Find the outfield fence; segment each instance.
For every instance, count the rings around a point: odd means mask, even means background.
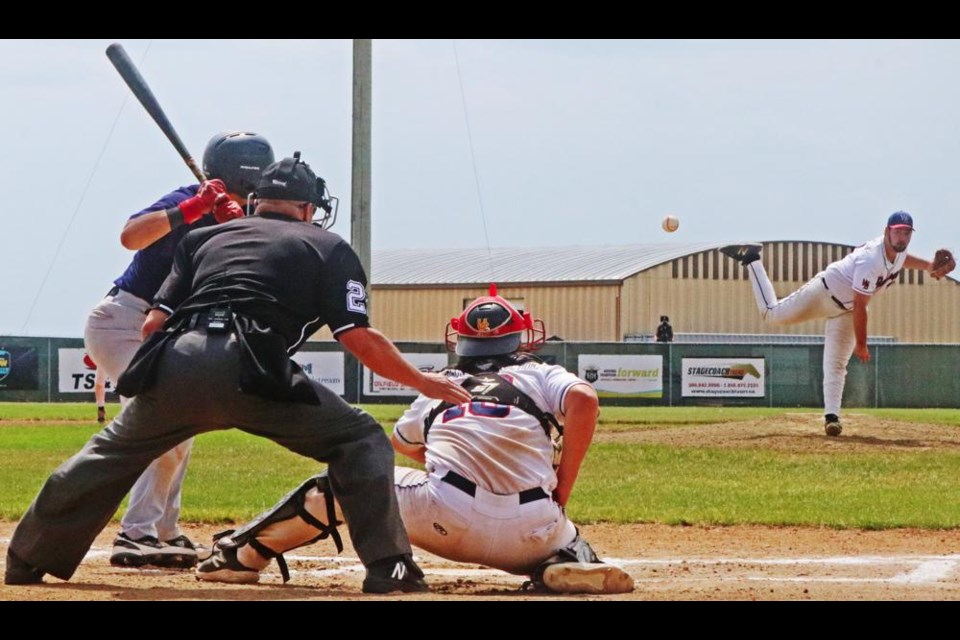
[[[594,383],[605,405],[822,407],[822,344],[740,343],[549,342],[537,354],[549,362],[560,365]],[[870,344],[871,361],[865,364],[854,358],[849,362],[844,407],[960,408],[960,344]],[[83,362],[83,339],[0,336],[0,402],[21,401],[41,402],[92,401],[94,374]],[[365,403],[407,403],[415,393],[367,371],[335,342],[307,342],[296,357],[308,374],[341,394],[347,401]],[[424,370],[436,370],[454,361],[440,343],[397,342],[397,346],[417,366]]]

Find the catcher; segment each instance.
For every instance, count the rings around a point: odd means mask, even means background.
[[[420,395],[395,425],[391,441],[398,452],[426,466],[426,470],[396,467],[395,486],[402,517],[413,545],[449,560],[484,565],[531,578],[523,587],[563,593],[622,593],[632,591],[635,581],[618,566],[601,562],[564,511],[592,438],[598,414],[598,398],[592,386],[559,366],[546,364],[529,353],[544,343],[543,323],[517,310],[492,287],[489,295],[475,300],[447,326],[446,343],[461,359],[444,373],[470,391],[474,400],[455,405]],[[285,582],[290,577],[281,553],[330,537],[342,549],[336,526],[343,518],[325,474],[309,479],[265,513],[239,529],[216,536],[213,555],[198,565],[196,575],[199,580],[236,583],[257,583],[261,569],[276,557]]]

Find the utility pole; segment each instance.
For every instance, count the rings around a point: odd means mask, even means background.
[[[351,245],[359,258],[368,278],[368,289],[373,280],[371,269],[371,128],[372,60],[372,39],[353,39],[353,103],[352,158],[351,223]],[[368,295],[368,314],[370,314]]]
[[[351,217],[351,245],[359,259],[368,279],[367,298],[367,316],[372,318],[369,290],[373,280],[371,265],[371,129],[372,41],[368,39],[353,39],[353,95],[352,150]],[[359,403],[363,392],[363,368],[353,355],[345,351],[345,370],[356,372],[356,384],[354,393],[347,392],[347,401]]]

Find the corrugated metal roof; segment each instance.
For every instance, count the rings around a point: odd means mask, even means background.
[[[461,284],[563,282],[618,282],[640,272],[680,257],[724,246],[714,243],[659,243],[651,244],[523,248],[465,249],[410,249],[373,251],[371,282],[375,285],[450,285]]]

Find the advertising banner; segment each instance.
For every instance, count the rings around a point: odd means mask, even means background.
[[[682,396],[688,397],[697,396],[724,397],[765,397],[765,362],[763,358],[682,358]]]
[[[663,397],[663,358],[659,355],[598,355],[584,354],[578,356],[578,375],[593,385],[599,397],[612,397],[659,398]]]
[[[343,396],[345,392],[344,377],[344,354],[340,352],[310,352],[300,351],[293,355],[291,359],[299,364],[310,378],[319,382],[338,395]]]
[[[363,394],[370,396],[417,396],[418,392],[414,389],[400,384],[376,374],[364,367],[363,372],[364,379],[363,388]],[[403,353],[404,357],[421,371],[426,372],[435,372],[447,366],[448,358],[447,353]]]

